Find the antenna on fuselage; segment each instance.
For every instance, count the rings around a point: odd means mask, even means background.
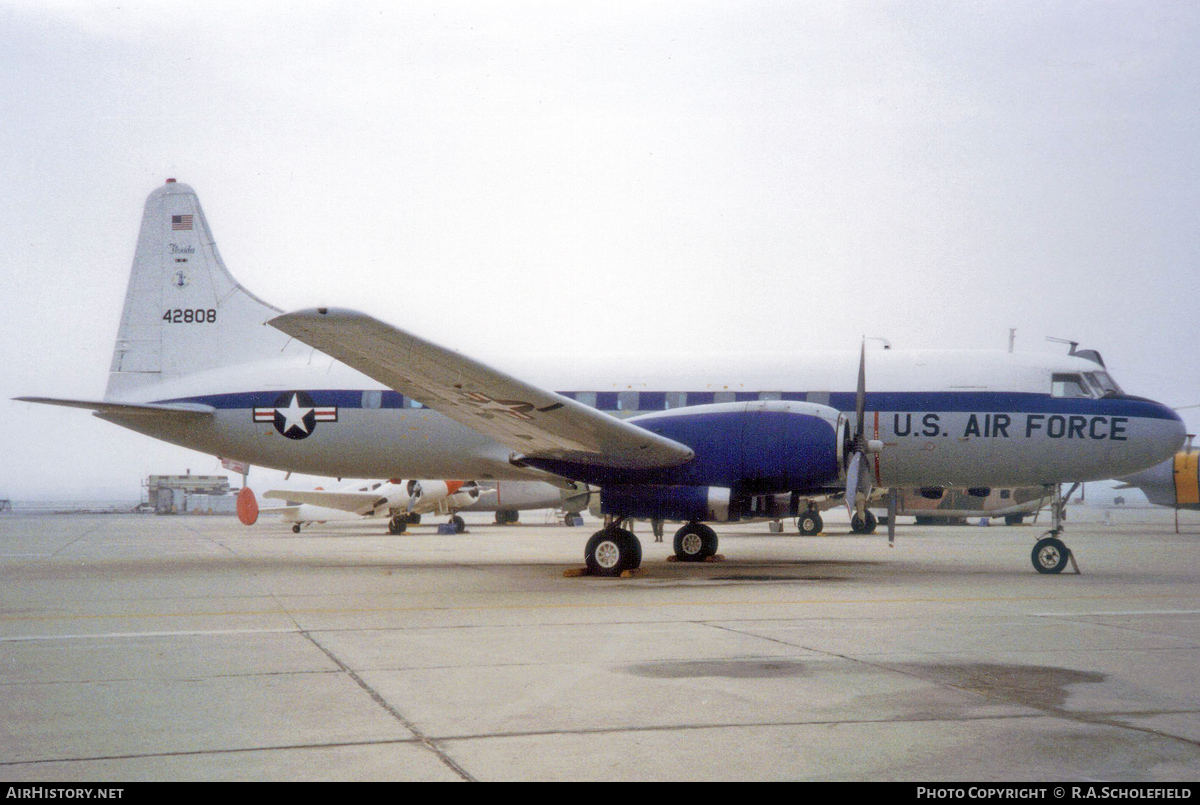
[[[1046,336],[1046,340],[1052,342],[1066,344],[1070,345],[1069,355],[1075,355],[1079,342],[1073,340],[1054,337]]]

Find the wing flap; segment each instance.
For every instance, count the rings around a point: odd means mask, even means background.
[[[267,323],[460,423],[511,447],[520,456],[550,458],[625,468],[650,468],[680,465],[694,457],[691,448],[547,390],[529,384],[475,360],[356,311],[328,307],[288,313]]]

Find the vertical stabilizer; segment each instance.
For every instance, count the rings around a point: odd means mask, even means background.
[[[194,189],[171,179],[147,198],[105,397],[110,400],[127,399],[144,387],[202,371],[279,356],[287,337],[262,323],[282,312],[253,296],[236,282],[223,264]]]

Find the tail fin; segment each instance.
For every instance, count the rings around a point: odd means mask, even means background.
[[[191,187],[171,179],[147,198],[105,396],[107,400],[128,399],[137,389],[209,369],[277,357],[288,338],[263,322],[283,312],[252,295],[236,282],[222,261],[195,192]]]

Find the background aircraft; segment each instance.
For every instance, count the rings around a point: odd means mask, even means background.
[[[960,523],[969,518],[1003,518],[1007,525],[1018,525],[1028,516],[1036,513],[1053,500],[1053,489],[1042,486],[1022,487],[951,489],[906,489],[901,491],[898,514],[914,516],[916,524]]]
[[[1115,489],[1139,488],[1153,504],[1187,510],[1200,510],[1200,450],[1193,449],[1190,444],[1187,448],[1178,452],[1171,458],[1145,470],[1118,478],[1120,484]]]
[[[263,499],[282,499],[294,505],[259,509],[260,514],[279,514],[284,523],[293,523],[293,533],[299,533],[302,525],[342,519],[388,517],[390,534],[403,533],[409,524],[419,523],[423,514],[451,515],[450,521],[461,534],[466,525],[458,511],[490,511],[496,513],[496,523],[517,523],[521,509],[561,509],[574,514],[586,506],[588,492],[576,493],[541,482],[503,482],[447,481],[425,480],[370,481],[358,482],[333,491],[321,490],[272,489],[262,494]],[[242,521],[250,525],[258,518],[247,515]]]
[[[263,493],[264,499],[279,499],[288,501],[289,505],[261,511],[280,514],[284,522],[294,523],[292,532],[299,533],[303,524],[331,520],[330,511],[348,513],[361,517],[388,517],[390,534],[403,533],[409,523],[418,522],[422,514],[449,514],[457,532],[465,529],[465,523],[456,513],[476,501],[482,496],[478,485],[475,481],[403,480],[357,482],[337,490],[295,490],[275,489]]]

